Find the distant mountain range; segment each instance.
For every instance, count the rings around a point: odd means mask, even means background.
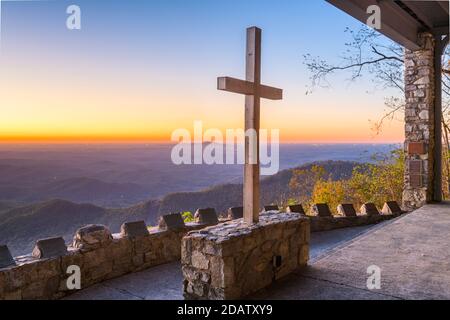
[[[145,199],[148,194],[143,186],[131,183],[117,183],[105,182],[98,179],[82,177],[72,178],[54,181],[35,187],[0,186],[0,201],[13,199],[18,202],[22,202],[27,203],[60,198],[75,202],[88,202],[106,204],[109,206],[120,206],[124,203],[136,203]]]
[[[105,183],[95,179],[73,178],[47,184],[47,187],[32,191],[30,194],[38,198],[42,196],[60,198],[65,200],[49,200],[11,209],[11,202],[0,202],[0,243],[7,243],[14,255],[30,253],[34,243],[37,239],[54,236],[63,236],[69,242],[78,228],[87,224],[104,224],[110,227],[113,232],[118,232],[121,224],[126,221],[145,220],[148,224],[155,225],[160,215],[173,212],[188,211],[192,212],[199,208],[213,207],[220,213],[224,213],[230,207],[242,205],[242,184],[223,184],[197,192],[180,192],[169,194],[157,200],[145,201],[131,207],[111,209],[91,204],[77,204],[77,199],[95,199],[100,196],[119,197],[125,195],[132,196],[136,194],[141,195],[142,190],[138,185],[130,184]],[[290,197],[289,183],[293,173],[293,169],[284,170],[273,176],[262,179],[261,184],[261,206],[273,203],[280,203]],[[353,169],[358,163],[347,161],[327,161],[319,162],[331,176],[331,178],[336,180],[350,177]],[[303,169],[310,169],[313,163],[299,167]],[[305,190],[303,195],[310,195],[312,190]]]
[[[243,169],[241,165],[175,165],[171,160],[172,144],[115,144],[21,145],[0,145],[0,213],[12,207],[22,206],[54,199],[63,199],[78,203],[90,203],[98,206],[112,208],[126,208],[149,199],[160,199],[170,193],[189,192],[200,191],[215,185],[241,183]],[[330,160],[370,162],[374,154],[392,151],[393,145],[353,144],[280,144],[279,161],[280,170],[293,168],[309,163]]]

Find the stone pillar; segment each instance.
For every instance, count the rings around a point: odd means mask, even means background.
[[[308,218],[298,213],[265,213],[260,216],[260,222],[256,224],[247,224],[241,219],[221,224],[195,232],[191,232],[183,238],[181,254],[182,269],[184,278],[184,295],[186,299],[195,299],[230,300],[241,299],[259,290],[268,286],[276,280],[285,276],[306,265],[309,258],[310,224]]]
[[[434,186],[435,137],[435,78],[434,61],[435,41],[433,35],[427,33],[423,33],[419,35],[422,45],[422,49],[415,51],[406,50],[405,55],[405,94],[406,98],[405,115],[405,173],[403,197],[403,204],[406,209],[416,209],[433,200]]]

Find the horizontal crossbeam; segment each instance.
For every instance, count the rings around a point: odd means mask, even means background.
[[[218,88],[219,90],[248,95],[254,95],[255,93],[254,83],[247,81],[233,78],[229,77],[218,77]],[[276,88],[263,85],[259,85],[259,97],[272,100],[282,100],[283,94],[283,90]]]

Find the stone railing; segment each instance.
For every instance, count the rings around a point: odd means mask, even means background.
[[[396,202],[387,202],[380,212],[373,203],[367,203],[362,206],[359,213],[357,213],[352,204],[342,204],[337,207],[337,211],[340,215],[332,215],[327,205],[325,204],[316,204],[311,210],[312,215],[309,217],[311,225],[311,232],[327,231],[336,229],[361,226],[368,225],[377,224],[381,222],[395,218],[405,213]]]
[[[169,227],[166,231],[156,228],[148,229],[143,222],[126,223],[122,227],[121,234],[113,234],[103,225],[90,225],[78,230],[71,245],[67,247],[62,238],[51,238],[37,241],[36,245],[31,255],[12,258],[6,246],[0,246],[0,299],[58,299],[70,294],[75,290],[88,287],[94,284],[130,273],[140,271],[158,265],[180,260],[182,238],[190,231],[205,228],[205,224],[194,223],[185,225],[181,219],[181,224],[175,228]],[[67,283],[78,269],[81,287],[75,288]],[[168,216],[169,224],[173,223],[173,216]]]
[[[285,212],[299,213],[307,217],[310,221],[311,232],[327,231],[336,229],[376,224],[397,217],[406,212],[401,209],[397,202],[391,201],[384,204],[383,208],[379,210],[374,203],[366,203],[361,207],[358,213],[352,204],[340,204],[337,208],[337,215],[333,215],[327,204],[316,204],[312,206],[307,213],[301,204],[287,206]],[[242,207],[230,208],[228,215],[230,219],[234,219],[242,217]],[[268,212],[282,210],[276,205],[269,205],[264,207],[264,211]]]
[[[103,281],[163,264],[180,260],[182,239],[190,232],[223,222],[242,218],[243,212],[242,208],[230,208],[228,219],[219,221],[214,209],[200,209],[195,213],[196,223],[184,224],[180,213],[163,216],[159,227],[148,229],[143,222],[124,223],[119,234],[112,234],[105,226],[92,225],[81,228],[76,233],[72,244],[67,247],[62,238],[45,239],[37,241],[32,254],[20,257],[12,258],[7,246],[0,246],[0,299],[57,299],[73,293],[75,288],[68,286],[68,280],[79,269],[81,289]],[[333,217],[327,205],[316,204],[306,216],[301,205],[289,206],[286,211],[292,213],[298,213],[308,221],[308,232],[321,231],[377,223],[397,216],[403,212],[395,203],[386,203],[381,213],[371,204],[363,205],[362,214],[357,214],[351,205],[341,205],[338,211],[342,216]],[[278,209],[274,206],[266,206],[266,211]]]

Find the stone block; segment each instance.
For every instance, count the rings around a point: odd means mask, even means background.
[[[410,174],[409,177],[409,186],[412,188],[419,188],[423,187],[423,182],[422,175],[418,174]]]
[[[83,286],[86,285],[92,285],[92,284],[101,282],[109,278],[107,276],[113,272],[113,267],[111,262],[108,262],[108,263],[87,269],[88,270],[83,270],[82,281]]]
[[[141,254],[149,252],[155,250],[155,248],[159,246],[157,245],[160,243],[160,239],[153,234],[151,235],[153,236],[144,236],[132,238],[127,238],[132,240],[134,246],[134,250],[133,252],[137,254]],[[166,232],[168,231],[163,231]]]
[[[140,237],[127,237],[115,234],[111,239],[108,229],[101,226],[87,226],[77,231],[75,246],[83,248],[82,244],[87,244],[91,246],[89,250],[85,250],[71,247],[67,248],[62,238],[38,240],[33,255],[23,256],[16,258],[17,265],[0,270],[0,300],[7,299],[59,299],[72,292],[66,288],[66,281],[68,277],[67,268],[72,265],[79,266],[81,270],[82,288],[132,272],[136,272],[150,267],[180,260],[181,250],[181,238],[190,230],[198,230],[205,227],[200,225],[193,225],[178,231],[156,231],[149,234],[145,226],[146,236]],[[205,248],[194,241],[194,249],[186,248],[185,256],[191,257],[191,252],[196,250],[203,254],[195,256],[195,264],[200,267],[210,266],[208,253],[200,251]],[[212,282],[209,272],[199,272],[199,279],[206,283]],[[217,292],[209,291],[208,296],[213,297],[222,295],[219,287]],[[201,285],[195,287],[195,292],[199,292],[206,287]],[[216,251],[210,248],[210,252],[214,254],[220,253],[220,250]],[[127,236],[130,228],[122,228]],[[182,260],[191,263],[191,258]],[[202,258],[208,259],[207,265]],[[234,249],[238,248],[238,244]]]
[[[161,216],[159,223],[159,228],[163,230],[179,230],[184,228],[185,224],[183,219],[181,213],[174,213],[170,214]]]
[[[9,250],[7,246],[5,245],[0,245],[0,269],[16,265],[16,263]]]
[[[58,257],[66,255],[68,253],[66,244],[62,237],[52,238],[42,239],[37,241],[33,250],[32,255],[35,258],[40,259],[44,259]]]
[[[127,238],[134,238],[148,236],[149,232],[145,222],[143,221],[138,221],[134,222],[127,222],[121,225],[121,236]]]
[[[265,212],[274,211],[279,211],[279,209],[278,205],[266,205],[268,206],[264,206],[264,210]]]
[[[217,214],[215,209],[213,208],[207,208],[205,209],[198,209],[195,214],[195,219],[197,223],[208,225],[217,225],[219,222]]]
[[[205,255],[200,252],[196,251],[195,250],[192,254],[191,261],[192,267],[196,269],[202,270],[206,270],[209,268],[209,264],[210,262]]]
[[[302,245],[300,248],[298,255],[298,263],[300,267],[303,267],[307,265],[309,258],[309,245]]]
[[[243,218],[243,207],[233,207],[228,210],[228,218],[232,220],[235,220]]]
[[[326,217],[332,217],[332,214],[327,204],[315,204],[311,207],[310,214],[311,216]]]
[[[308,218],[298,213],[269,213],[261,215],[259,224],[249,225],[241,220],[236,220],[190,233],[183,238],[182,251],[182,270],[184,278],[183,287],[185,297],[189,299],[236,299],[243,298],[250,294],[271,284],[274,280],[291,273],[299,267],[300,263],[305,264],[308,260],[308,246],[305,232],[309,230]]]
[[[31,282],[38,280],[48,279],[50,278],[59,276],[61,273],[61,258],[57,257],[59,258],[55,258],[40,260],[33,263],[35,272],[35,274],[32,273],[31,280]]]
[[[32,282],[26,287],[22,289],[22,299],[27,300],[40,300],[45,299],[47,300],[52,298],[59,289],[60,285],[60,280],[59,276],[55,276]]]
[[[16,290],[14,291],[5,293],[2,298],[5,300],[21,300],[22,298],[22,291],[20,290]]]
[[[109,260],[110,260],[110,252],[106,252],[105,248],[101,248],[94,251],[91,251],[83,253],[84,260],[84,264],[83,269],[88,269],[96,267],[101,266]]]
[[[408,163],[409,171],[411,175],[418,175],[422,174],[423,170],[423,161],[421,160],[409,160]]]
[[[356,211],[353,205],[354,204],[340,204],[339,206],[338,204],[337,210],[338,214],[345,217],[356,217],[357,215]]]
[[[403,212],[401,208],[397,202],[395,201],[389,201],[384,204],[382,211],[383,214],[400,214]]]
[[[287,212],[290,213],[295,213],[306,214],[302,205],[300,204],[296,204],[298,205],[291,205],[287,207]]]
[[[61,268],[63,272],[67,271],[68,267],[74,265],[78,266],[82,269],[84,266],[84,257],[81,252],[80,250],[70,250],[66,256],[61,257]]]
[[[360,210],[362,214],[369,216],[375,216],[380,215],[380,213],[377,208],[375,204],[373,203],[366,203],[362,205],[361,210]]]
[[[308,220],[305,224],[304,222],[304,226],[302,226],[302,231],[303,229],[302,235],[301,242],[305,244],[309,244],[310,243],[311,231],[310,223]]]
[[[104,246],[108,245],[112,240],[112,235],[110,231],[106,226],[102,225],[88,225],[77,230],[74,237],[72,246],[79,249],[86,250],[92,250]]]

